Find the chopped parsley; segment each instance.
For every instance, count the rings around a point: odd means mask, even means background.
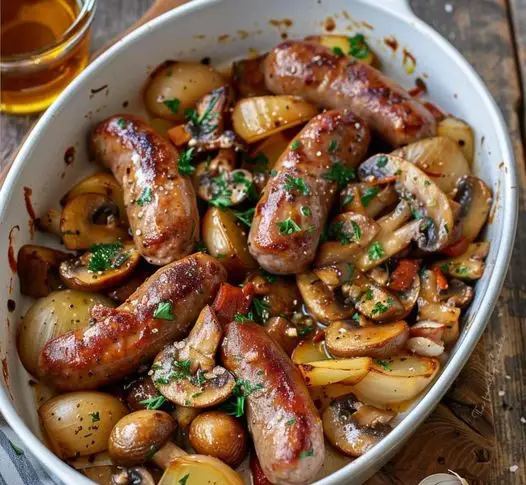
[[[164,396],[160,395],[155,397],[151,397],[147,399],[139,401],[140,404],[144,405],[147,410],[154,410],[158,409],[166,402],[166,398]]]
[[[376,302],[374,306],[371,311],[371,315],[373,316],[387,312],[391,305],[385,304],[381,302]],[[386,302],[389,303],[389,302],[390,301]]]
[[[424,181],[424,186],[428,187],[429,186],[431,185],[431,181],[427,180]]]
[[[297,139],[291,143],[290,148],[292,151],[296,151],[300,148],[301,144],[301,141]]]
[[[234,387],[232,391],[233,397],[222,406],[222,409],[229,414],[238,418],[243,416],[245,411],[245,400],[255,391],[263,389],[262,384],[253,384],[249,381],[244,379],[237,379]]]
[[[351,234],[343,230],[344,224],[343,222],[333,222],[329,228],[329,237],[333,238],[339,241],[343,245],[349,244],[352,242],[352,238]]]
[[[376,166],[379,168],[385,167],[388,161],[388,160],[387,156],[383,155],[382,155],[378,157],[376,161]]]
[[[275,177],[278,173],[279,172],[275,169],[272,169],[270,172],[270,176],[273,177]]]
[[[221,91],[215,90],[210,95],[210,100],[207,106],[201,115],[199,116],[196,110],[192,108],[186,109],[184,113],[186,118],[191,126],[191,131],[193,132],[197,130],[202,135],[211,134],[217,127],[217,122],[213,124],[213,120],[219,119],[219,113],[213,111],[214,108],[221,96]]]
[[[300,210],[303,215],[306,216],[306,217],[311,215],[311,211],[309,207],[305,206],[302,206]]]
[[[169,383],[174,380],[179,380],[186,379],[191,380],[191,360],[186,360],[182,361],[173,361],[172,366],[174,370],[169,374],[155,379],[155,384],[165,385]],[[153,366],[152,366],[152,370],[161,370]]]
[[[254,157],[250,157],[246,156],[244,160],[246,164],[251,165],[251,171],[255,173],[264,173],[268,171],[268,167],[269,161],[267,156],[263,152],[258,152]]]
[[[98,411],[90,413],[89,413],[92,419],[92,423],[94,423],[100,421],[100,412]]]
[[[24,451],[9,440],[8,440],[10,445],[14,452],[16,456],[20,456],[24,454]]]
[[[298,421],[294,418],[292,418],[288,420],[285,424],[288,426],[290,426],[296,423]]]
[[[195,244],[194,248],[194,252],[207,252],[207,247],[203,241],[199,241]]]
[[[345,196],[342,202],[342,206],[344,206],[350,203],[354,200],[354,194],[351,192]]]
[[[344,55],[344,54],[343,50],[339,47],[338,48],[337,46],[332,48],[332,52],[338,57],[340,57]]]
[[[373,187],[369,187],[365,189],[362,196],[361,197],[361,202],[363,206],[363,207],[367,207],[371,201],[372,200],[380,193],[380,188],[375,186]]]
[[[254,312],[255,320],[261,323],[266,322],[270,316],[270,304],[261,298],[257,297],[253,298],[251,307],[253,308]]]
[[[384,250],[380,243],[376,241],[369,247],[368,252],[369,259],[372,261],[375,261],[382,258],[385,254]]]
[[[224,173],[219,175],[219,176],[212,178],[212,192],[213,196],[209,203],[217,207],[222,208],[230,207],[232,204],[231,195],[232,197],[232,191],[229,186]]]
[[[303,179],[300,177],[293,177],[289,175],[286,175],[285,180],[284,186],[285,190],[290,191],[296,190],[305,196],[311,194],[310,189]]]
[[[360,314],[357,312],[356,312],[352,315],[351,319],[354,321],[359,322],[361,319]]]
[[[308,457],[313,456],[314,452],[313,449],[308,449],[310,450],[305,450],[300,453],[300,456],[299,454],[300,459],[303,459]]]
[[[358,59],[364,59],[368,57],[370,53],[369,48],[366,42],[365,43],[365,38],[363,34],[358,33],[352,37],[349,37],[349,45],[350,49],[347,53]]]
[[[232,212],[235,216],[238,219],[244,224],[249,227],[251,227],[251,226],[255,211],[255,208],[250,208],[245,211],[240,211],[232,210]]]
[[[150,203],[153,199],[152,195],[152,191],[150,187],[145,187],[138,199],[136,201],[137,205],[141,206],[141,207],[145,205],[146,203]]]
[[[117,123],[118,127],[122,129],[125,129],[127,125],[127,121],[122,118],[118,119],[116,123]]]
[[[380,366],[386,370],[391,370],[391,368],[389,364],[389,361],[377,359],[375,359],[375,363]]]
[[[362,231],[360,227],[355,221],[351,221],[351,223],[353,230],[353,237],[355,241],[357,241],[361,240],[362,236]]]
[[[460,276],[467,276],[469,273],[469,271],[467,267],[463,266],[459,266],[455,269],[455,273],[459,275]]]
[[[363,294],[362,296],[364,296],[366,301],[370,301],[373,300],[374,297],[373,292],[371,288],[368,288]]]
[[[264,270],[262,270],[262,276],[271,284],[272,284],[276,283],[277,279],[277,276],[268,272]]]
[[[280,235],[290,235],[296,232],[300,232],[302,228],[289,217],[286,220],[275,223],[278,225]]]
[[[253,313],[251,312],[249,312],[245,315],[240,313],[236,313],[234,316],[234,321],[241,323],[248,321],[253,321]]]
[[[122,254],[123,245],[120,241],[115,243],[101,243],[92,245],[90,249],[91,255],[87,267],[89,271],[96,272],[105,271],[109,269],[114,269],[119,267],[129,257],[126,252],[127,257],[123,260],[123,252]]]
[[[158,304],[155,310],[154,309],[153,317],[157,319],[170,320],[175,320],[175,315],[173,314],[172,303],[171,301],[162,301],[158,303]]]
[[[178,169],[180,174],[185,175],[190,175],[194,173],[196,169],[191,163],[193,155],[195,148],[193,147],[186,150],[180,155],[178,163]]]
[[[298,326],[297,332],[299,337],[303,337],[310,334],[313,330],[313,326],[311,325],[304,325],[299,327]]]
[[[185,475],[180,479],[179,480],[179,485],[186,485],[187,482],[190,475],[188,472],[186,475]]]
[[[178,98],[174,98],[170,100],[164,100],[163,103],[173,114],[177,114],[178,113],[181,102]]]
[[[339,188],[344,188],[349,182],[355,178],[355,173],[354,169],[349,169],[344,166],[341,162],[337,162],[332,165],[330,169],[321,176],[327,180],[334,181],[338,183]]]
[[[337,148],[338,144],[337,140],[333,139],[330,143],[328,148],[328,152],[331,153],[333,153]]]
[[[449,228],[447,222],[445,225],[444,223],[444,228],[447,234],[448,232],[449,234]]]

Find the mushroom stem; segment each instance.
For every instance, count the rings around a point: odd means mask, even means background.
[[[146,468],[142,467],[135,467],[131,468],[127,468],[123,469],[116,473],[112,476],[111,485],[155,485],[155,482],[152,476]]]
[[[166,469],[173,460],[178,457],[183,456],[188,454],[184,450],[180,448],[171,441],[168,441],[154,454],[151,460],[158,466],[163,469]]]

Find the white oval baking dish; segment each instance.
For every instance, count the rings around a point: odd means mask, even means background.
[[[280,42],[283,24],[270,24],[269,20],[292,19],[292,25],[286,30],[290,39],[323,32],[323,22],[330,14],[336,21],[336,32],[363,31],[380,59],[385,71],[409,88],[417,77],[425,78],[430,98],[448,111],[464,119],[474,128],[477,137],[475,172],[491,186],[495,194],[491,221],[485,233],[491,244],[484,277],[476,284],[476,296],[463,321],[462,334],[436,382],[380,444],[366,454],[330,476],[318,481],[317,485],[358,484],[366,480],[388,460],[434,408],[460,371],[484,330],[500,291],[512,251],[517,215],[517,187],[512,150],[504,122],[494,101],[473,69],[452,46],[428,26],[415,17],[404,0],[264,0],[195,0],[150,22],[121,40],[98,58],[72,83],[42,117],[20,150],[0,194],[0,253],[3,257],[0,272],[0,357],[3,363],[4,376],[0,390],[0,406],[4,416],[28,449],[39,458],[48,470],[65,482],[81,485],[92,483],[56,457],[41,441],[33,393],[28,383],[29,377],[18,359],[15,342],[16,326],[29,303],[19,292],[17,277],[7,263],[10,233],[15,252],[20,246],[32,240],[24,200],[24,186],[32,189],[32,203],[37,214],[58,203],[58,198],[75,182],[96,168],[87,161],[85,140],[92,125],[106,116],[119,112],[141,112],[140,92],[148,73],[165,59],[199,59],[209,56],[215,65],[245,55],[251,47],[263,52]],[[407,48],[416,59],[416,71],[409,76],[402,64],[402,48]],[[395,55],[382,41],[385,36],[395,36],[400,46]],[[64,163],[64,152],[72,145],[76,151],[75,162],[69,166]],[[16,310],[10,313],[7,308],[8,298],[16,301]],[[34,242],[51,244],[42,234],[36,234]]]

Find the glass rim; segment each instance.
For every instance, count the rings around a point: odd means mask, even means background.
[[[71,50],[84,36],[91,25],[96,8],[96,0],[83,0],[82,7],[74,21],[68,29],[63,33],[59,39],[41,49],[18,55],[6,56],[0,59],[0,73],[8,72],[20,70],[39,70],[46,67],[49,64],[58,61],[68,54]]]

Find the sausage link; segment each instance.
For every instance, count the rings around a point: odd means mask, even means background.
[[[364,157],[370,140],[370,133],[364,121],[347,111],[329,111],[314,117],[296,137],[273,167],[277,174],[269,179],[262,198],[258,202],[249,235],[249,250],[263,268],[270,272],[280,274],[293,274],[305,271],[314,258],[317,246],[331,208],[337,197],[338,184],[334,179],[343,168],[348,169],[355,167]]]
[[[137,289],[128,300],[117,308],[110,308],[100,305],[93,308],[91,316],[95,323],[84,329],[62,335],[48,342],[41,352],[39,362],[39,377],[58,390],[65,391],[97,388],[130,374],[142,363],[156,355],[164,345],[185,335],[203,307],[212,301],[221,283],[226,280],[226,271],[215,259],[202,253],[198,253],[161,268]],[[161,303],[168,303],[172,319],[154,318],[154,313]]]
[[[178,152],[172,145],[143,121],[130,115],[115,115],[100,123],[92,133],[91,143],[94,154],[98,161],[112,170],[114,175],[123,188],[125,203],[134,241],[142,256],[151,264],[164,265],[190,254],[199,238],[199,217],[195,193],[190,178],[179,175],[178,168]]]
[[[337,56],[329,49],[316,43],[301,41],[288,41],[279,45],[268,54],[264,67],[266,86],[272,93],[298,95],[325,108],[346,108],[364,119],[371,128],[394,146],[404,145],[426,137],[434,136],[436,132],[436,124],[433,115],[420,103],[412,98],[402,87],[373,67],[362,62],[351,60],[346,56]]]
[[[321,421],[302,378],[290,359],[261,326],[251,322],[238,323],[233,321],[227,326],[225,337],[222,344],[222,357],[224,366],[239,379],[249,383],[251,389],[258,388],[246,397],[246,406],[247,420],[258,458],[265,475],[275,485],[303,485],[311,482],[323,463],[324,457],[324,439]]]

